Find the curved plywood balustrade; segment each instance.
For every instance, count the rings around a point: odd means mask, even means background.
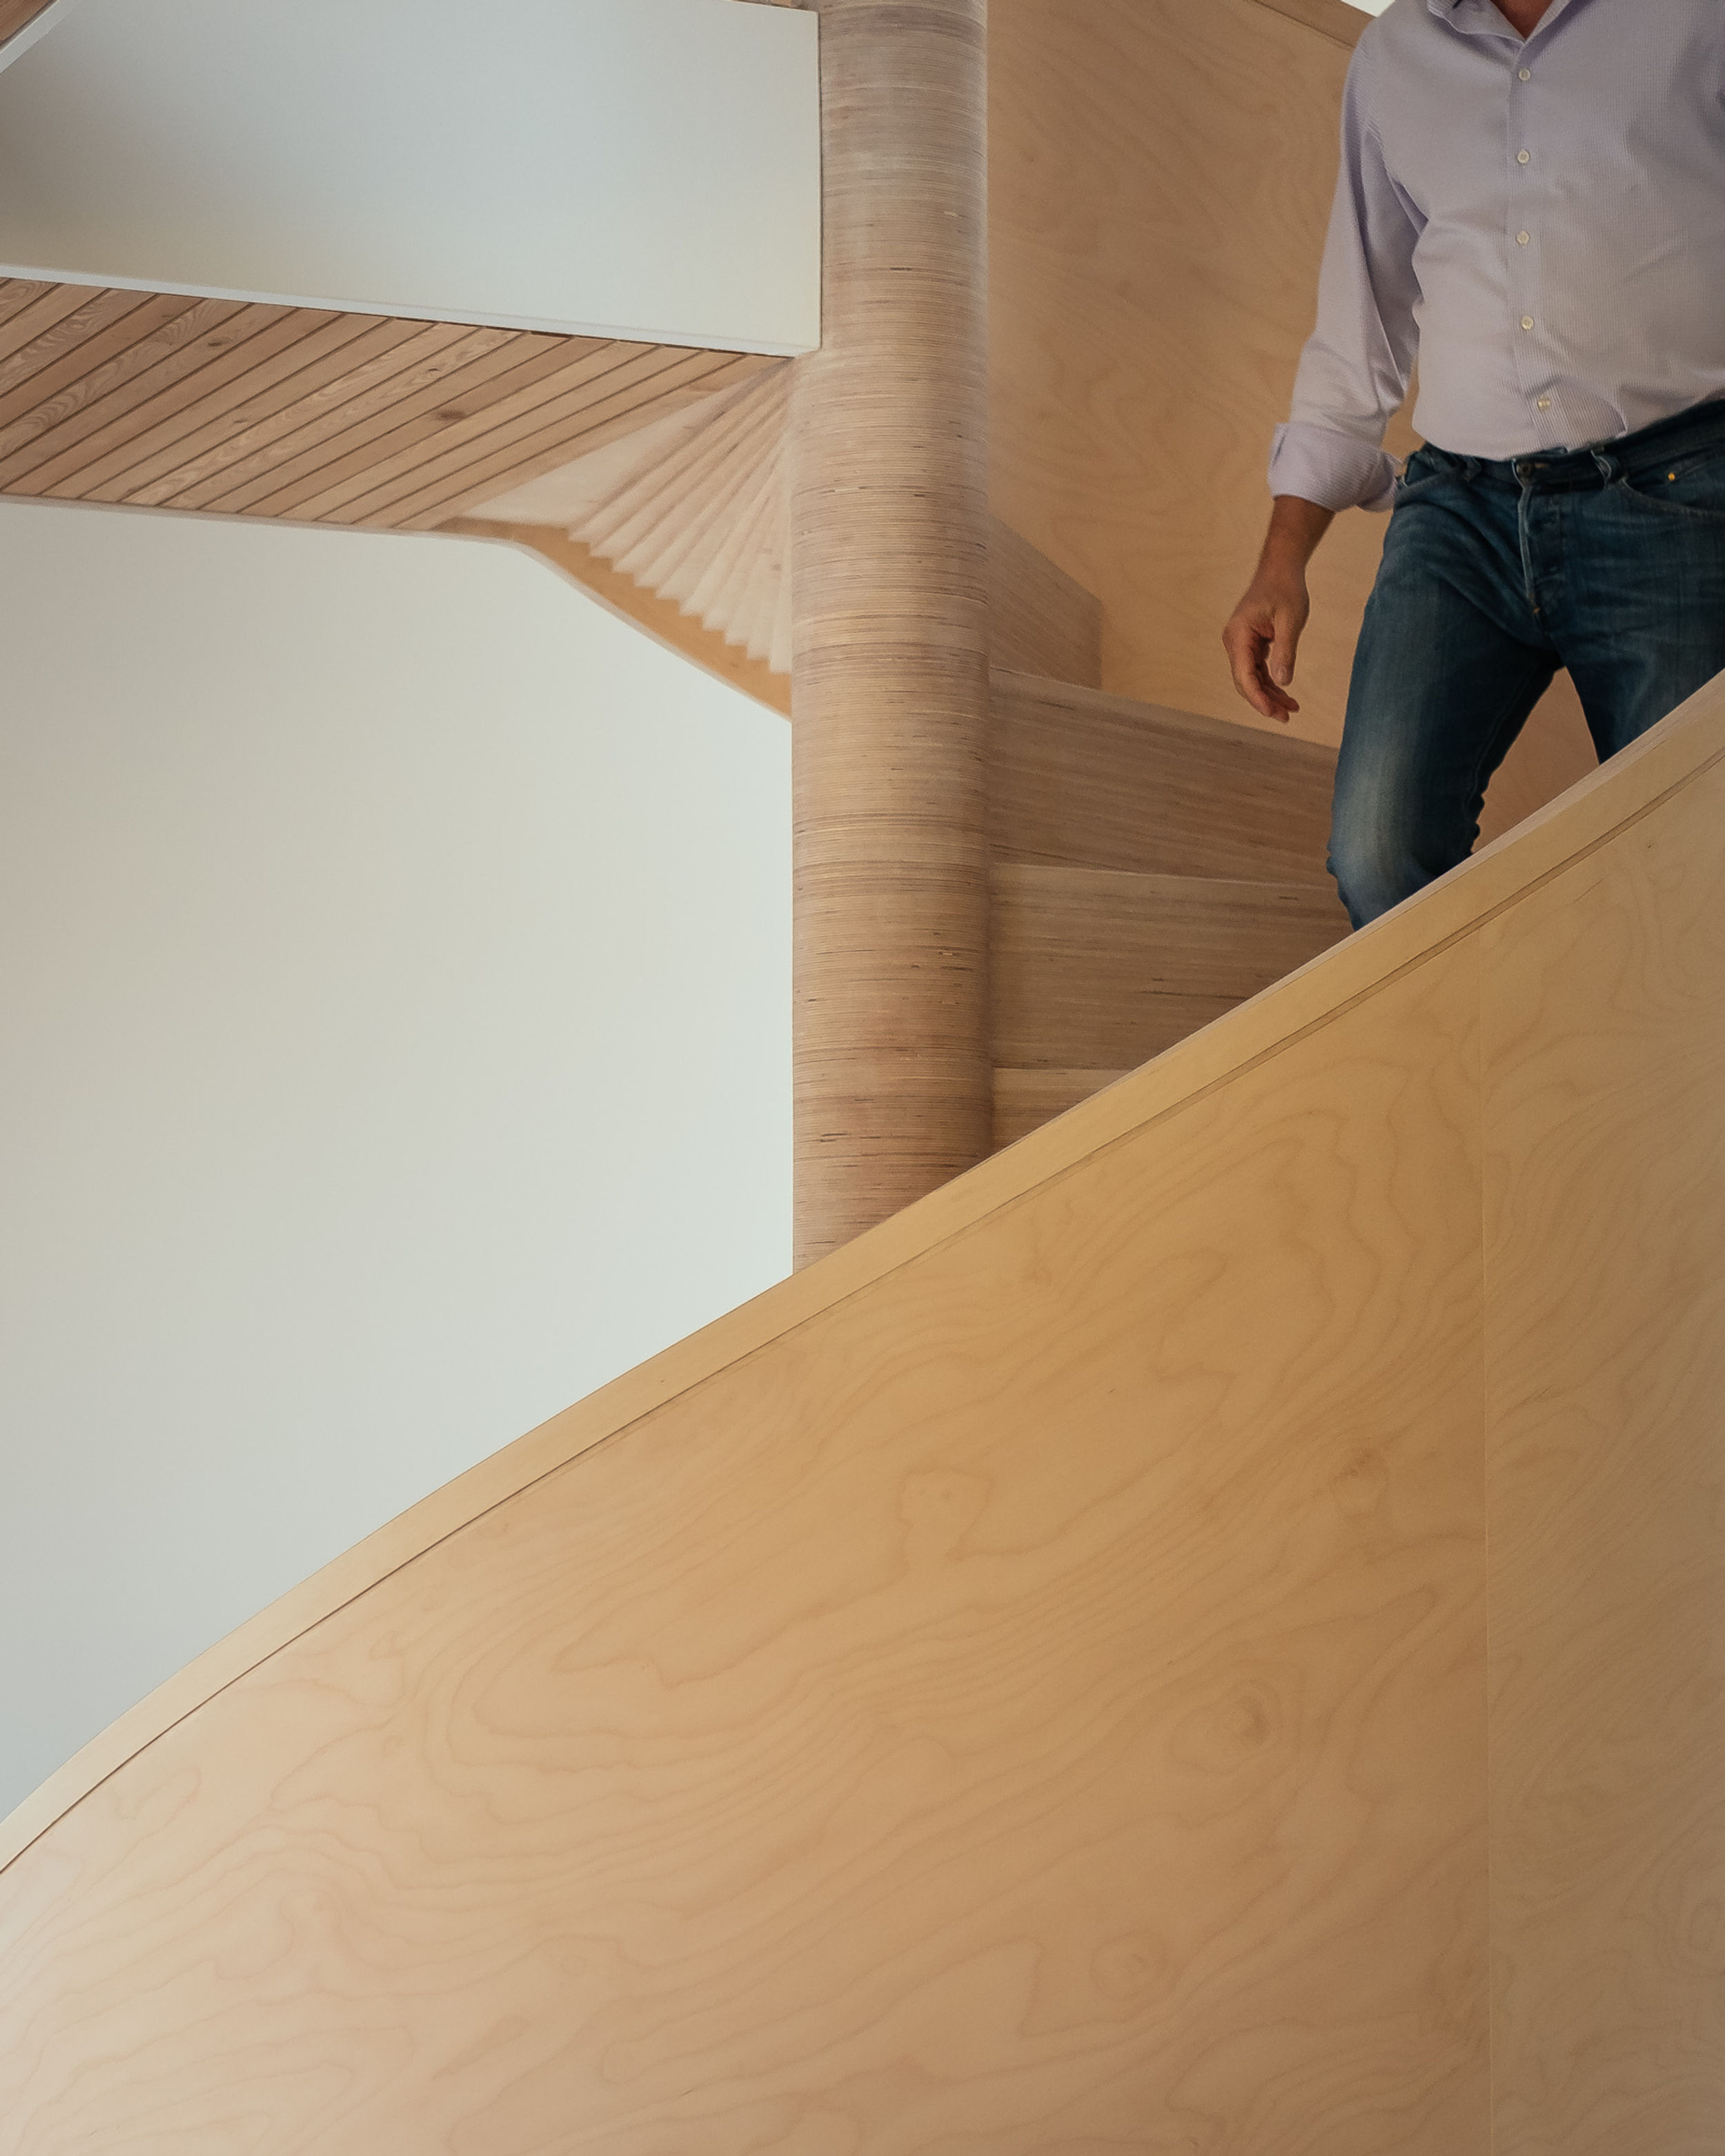
[[[73,1763],[9,1825],[0,1885],[0,2148],[8,2156],[173,2149],[177,2156],[916,2156],[1200,2148],[1231,2156],[1537,2156],[1711,2147],[1725,2097],[1725,1994],[1712,1919],[1725,1840],[1719,1408],[1725,1385],[1725,693],[1714,688],[1514,838],[1145,1069],[474,1471],[222,1645]]]

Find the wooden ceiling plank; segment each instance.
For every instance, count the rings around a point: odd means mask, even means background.
[[[531,410],[479,432],[385,478],[366,495],[352,499],[325,520],[389,528],[438,501],[474,499],[471,488],[480,485],[495,493],[504,483],[495,475],[513,471],[525,455],[569,462],[590,428],[610,417],[622,418],[627,433],[677,408],[678,380],[666,366],[605,398],[590,384],[562,393]]]
[[[230,391],[243,397],[260,371],[282,361],[332,316],[326,312],[259,307],[245,309],[233,326],[246,331],[195,370],[130,413],[123,422],[82,444],[64,470],[39,491],[55,498],[100,500],[101,491],[116,475],[131,470],[142,459],[178,440],[207,420],[213,400]]]
[[[243,452],[213,475],[173,496],[170,506],[182,509],[243,509],[249,491],[267,492],[287,467],[373,413],[387,410],[398,398],[413,394],[493,348],[510,332],[474,330],[465,325],[437,323],[421,330],[408,342],[383,357],[367,359],[339,382],[324,385],[295,407],[280,412],[244,437]]]
[[[12,278],[0,279],[0,326],[8,322],[16,315],[54,287],[50,282]]]
[[[140,290],[101,290],[84,305],[0,362],[0,423],[47,397],[131,340],[132,335],[126,318],[136,314],[151,295]]]
[[[249,309],[242,302],[184,300],[177,295],[160,295],[161,317],[137,344],[64,392],[42,411],[23,416],[0,435],[0,490],[30,492],[37,474],[49,460],[69,455],[92,434],[126,424],[129,413],[160,393],[164,386],[199,369],[239,338]]]
[[[554,367],[494,382],[484,400],[473,400],[465,413],[450,413],[451,422],[427,449],[417,442],[407,443],[387,459],[381,459],[366,475],[369,483],[400,480],[409,485],[429,468],[433,458],[472,456],[501,429],[512,424],[531,426],[540,413],[554,424],[570,408],[600,399],[617,388],[663,369],[670,363],[670,347],[609,340],[567,367]]]
[[[511,331],[506,342],[412,395],[371,415],[365,423],[321,447],[304,469],[285,471],[270,490],[245,506],[253,513],[305,517],[305,504],[370,473],[382,457],[406,444],[434,437],[456,423],[439,414],[465,407],[522,377],[554,371],[564,362],[559,349],[567,340]]]
[[[597,378],[583,378],[582,371],[542,382],[501,402],[451,430],[431,455],[416,452],[378,471],[372,486],[324,513],[326,521],[347,523],[376,520],[375,512],[412,501],[415,508],[446,475],[452,485],[464,485],[467,471],[488,459],[487,468],[506,469],[515,449],[525,444],[529,452],[541,439],[572,439],[591,411],[594,424],[618,413],[654,405],[655,389],[673,390],[687,378],[704,379],[716,366],[713,354],[672,346],[616,346],[630,357],[609,367]]]
[[[369,357],[390,364],[397,350],[427,324],[394,318],[344,316],[294,348],[290,357],[296,364],[266,382],[243,382],[237,394],[199,428],[151,460],[151,467],[127,473],[126,501],[138,506],[162,506],[203,478],[223,474],[228,460],[241,456],[260,430],[275,424],[289,428],[319,393],[338,393]]]
[[[51,0],[0,0],[0,45],[8,43],[24,28],[51,3]]]
[[[220,513],[275,513],[275,502],[285,494],[316,486],[330,467],[365,444],[387,433],[407,414],[439,404],[462,384],[471,384],[488,369],[493,374],[511,365],[517,332],[469,328],[449,347],[420,362],[399,379],[391,379],[366,391],[351,408],[339,408],[306,425],[300,436],[281,444],[279,454],[259,463],[258,471],[198,504]]]
[[[418,529],[436,525],[451,512],[784,362],[767,356],[501,330],[341,312],[0,279],[0,490],[13,495]]]
[[[386,482],[408,485],[434,460],[485,435],[517,413],[541,410],[558,398],[594,393],[585,386],[593,377],[609,377],[621,364],[619,355],[658,349],[606,341],[572,363],[553,351],[492,379],[477,393],[420,401],[421,409],[407,425],[377,433],[362,454],[343,459],[342,476],[337,480],[333,468],[317,489],[291,506],[290,514],[317,521],[352,521],[334,515],[352,501],[369,496]]]
[[[184,459],[218,443],[246,425],[252,416],[263,416],[291,398],[305,377],[322,378],[322,371],[339,367],[341,357],[378,318],[334,312],[311,322],[302,332],[216,382],[208,382],[196,404],[164,420],[108,461],[101,475],[77,475],[80,499],[156,506],[152,483]]]
[[[588,413],[572,423],[579,430],[565,435],[551,433],[532,438],[500,471],[490,460],[480,469],[465,470],[438,486],[437,498],[411,509],[398,501],[388,512],[388,521],[367,519],[374,527],[418,531],[436,528],[440,523],[509,490],[639,429],[660,418],[701,401],[711,393],[708,381],[697,380],[665,392],[645,408],[614,414],[596,424]]]
[[[148,361],[140,357],[156,335],[199,304],[187,296],[138,294],[142,304],[103,332],[82,342],[49,372],[33,375],[0,400],[0,457],[42,436],[75,413],[87,408],[118,382],[132,377]]]
[[[185,295],[137,294],[142,304],[100,335],[88,339],[67,355],[51,375],[34,375],[0,402],[0,455],[17,440],[34,440],[74,413],[89,408],[118,382],[131,379],[149,364],[157,336],[201,304]]]
[[[48,287],[0,326],[0,363],[28,347],[96,297],[104,288],[74,285],[55,285]]]
[[[671,347],[619,344],[611,348],[611,362],[598,377],[576,372],[570,377],[555,377],[480,411],[433,445],[430,453],[417,452],[372,475],[373,484],[363,497],[356,496],[330,515],[329,521],[362,521],[352,513],[364,500],[363,520],[370,521],[372,509],[393,503],[448,476],[453,485],[472,466],[514,444],[563,429],[598,405],[619,396],[638,398],[642,388],[671,372],[677,362]]]

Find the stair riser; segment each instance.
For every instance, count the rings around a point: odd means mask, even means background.
[[[1129,871],[1329,886],[1326,868],[1334,753],[1319,746],[1047,683],[996,673],[991,764],[991,840],[996,860]]]
[[[991,956],[994,1055],[997,1066],[1110,1070],[1135,1068],[1301,966],[1346,935],[1348,924],[1333,893],[1308,886],[1245,883],[1191,877],[1142,876],[1000,865],[992,875]]]

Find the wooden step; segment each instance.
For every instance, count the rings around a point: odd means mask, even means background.
[[[1101,686],[1102,612],[1100,601],[1018,533],[991,514],[988,521],[988,586],[990,654],[994,666],[1098,689]]]
[[[993,673],[991,841],[996,860],[1150,874],[1330,886],[1325,866],[1335,755],[1324,746],[999,669]]]
[[[1348,923],[1332,889],[1312,885],[997,863],[992,873],[991,968],[995,1065],[1007,1068],[1122,1070],[1138,1066],[1296,969],[1345,937]]]

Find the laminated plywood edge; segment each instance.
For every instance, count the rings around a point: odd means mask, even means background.
[[[1291,19],[1352,51],[1372,17],[1343,0],[1252,0],[1252,3]]]

